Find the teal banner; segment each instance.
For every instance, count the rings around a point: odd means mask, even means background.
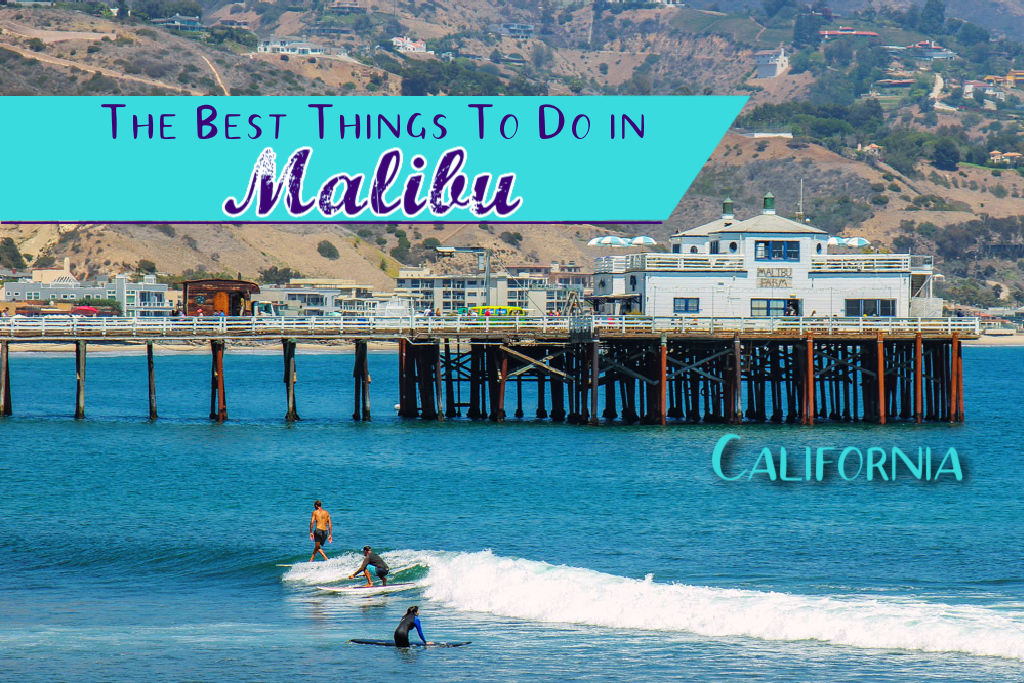
[[[5,97],[0,100],[0,222],[515,222],[659,222],[667,218],[745,103],[746,97],[348,97],[326,98],[272,97]]]

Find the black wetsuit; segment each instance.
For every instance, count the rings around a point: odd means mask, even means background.
[[[395,646],[400,647],[410,647],[409,632],[414,627],[422,641],[426,643],[417,614],[406,613],[394,633]]]

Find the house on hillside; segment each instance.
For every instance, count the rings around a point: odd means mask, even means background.
[[[533,24],[512,23],[504,23],[501,27],[503,34],[514,39],[528,39],[533,37],[535,32],[535,28]]]
[[[963,93],[964,97],[973,97],[975,92],[982,92],[986,98],[1005,101],[1006,93],[984,80],[966,80],[963,85]]]
[[[421,40],[413,40],[406,36],[397,36],[392,38],[393,47],[399,52],[406,53],[434,54],[426,49],[425,41]]]
[[[993,86],[1000,85],[1010,88],[1024,88],[1024,70],[1010,69],[1006,76],[986,75],[983,80]]]
[[[819,35],[825,40],[844,36],[865,37],[879,37],[878,33],[872,31],[858,30],[851,27],[844,27],[842,26],[836,29],[827,29],[819,31]]]
[[[312,44],[296,38],[285,38],[279,39],[261,40],[256,51],[263,53],[297,55],[307,56],[327,54],[328,50],[323,46]]]
[[[757,78],[773,78],[786,72],[789,66],[788,57],[783,46],[781,46],[775,50],[763,51],[755,53]]]
[[[186,16],[176,13],[170,17],[152,19],[151,23],[166,29],[188,32],[197,32],[203,29],[199,16]]]

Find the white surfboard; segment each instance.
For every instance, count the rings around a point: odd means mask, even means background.
[[[317,585],[316,589],[339,594],[369,596],[382,595],[410,590],[417,587],[417,584],[409,582],[405,583],[390,584],[386,586],[375,585],[373,586],[358,585],[352,586],[329,586]]]

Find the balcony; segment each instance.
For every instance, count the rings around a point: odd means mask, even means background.
[[[682,254],[642,253],[626,256],[626,271],[672,272],[745,272],[743,256],[735,256],[699,254]]]
[[[812,257],[810,273],[896,273],[925,272],[930,273],[932,268],[932,261],[930,256],[912,256],[908,254],[860,254],[856,255],[832,255]]]

